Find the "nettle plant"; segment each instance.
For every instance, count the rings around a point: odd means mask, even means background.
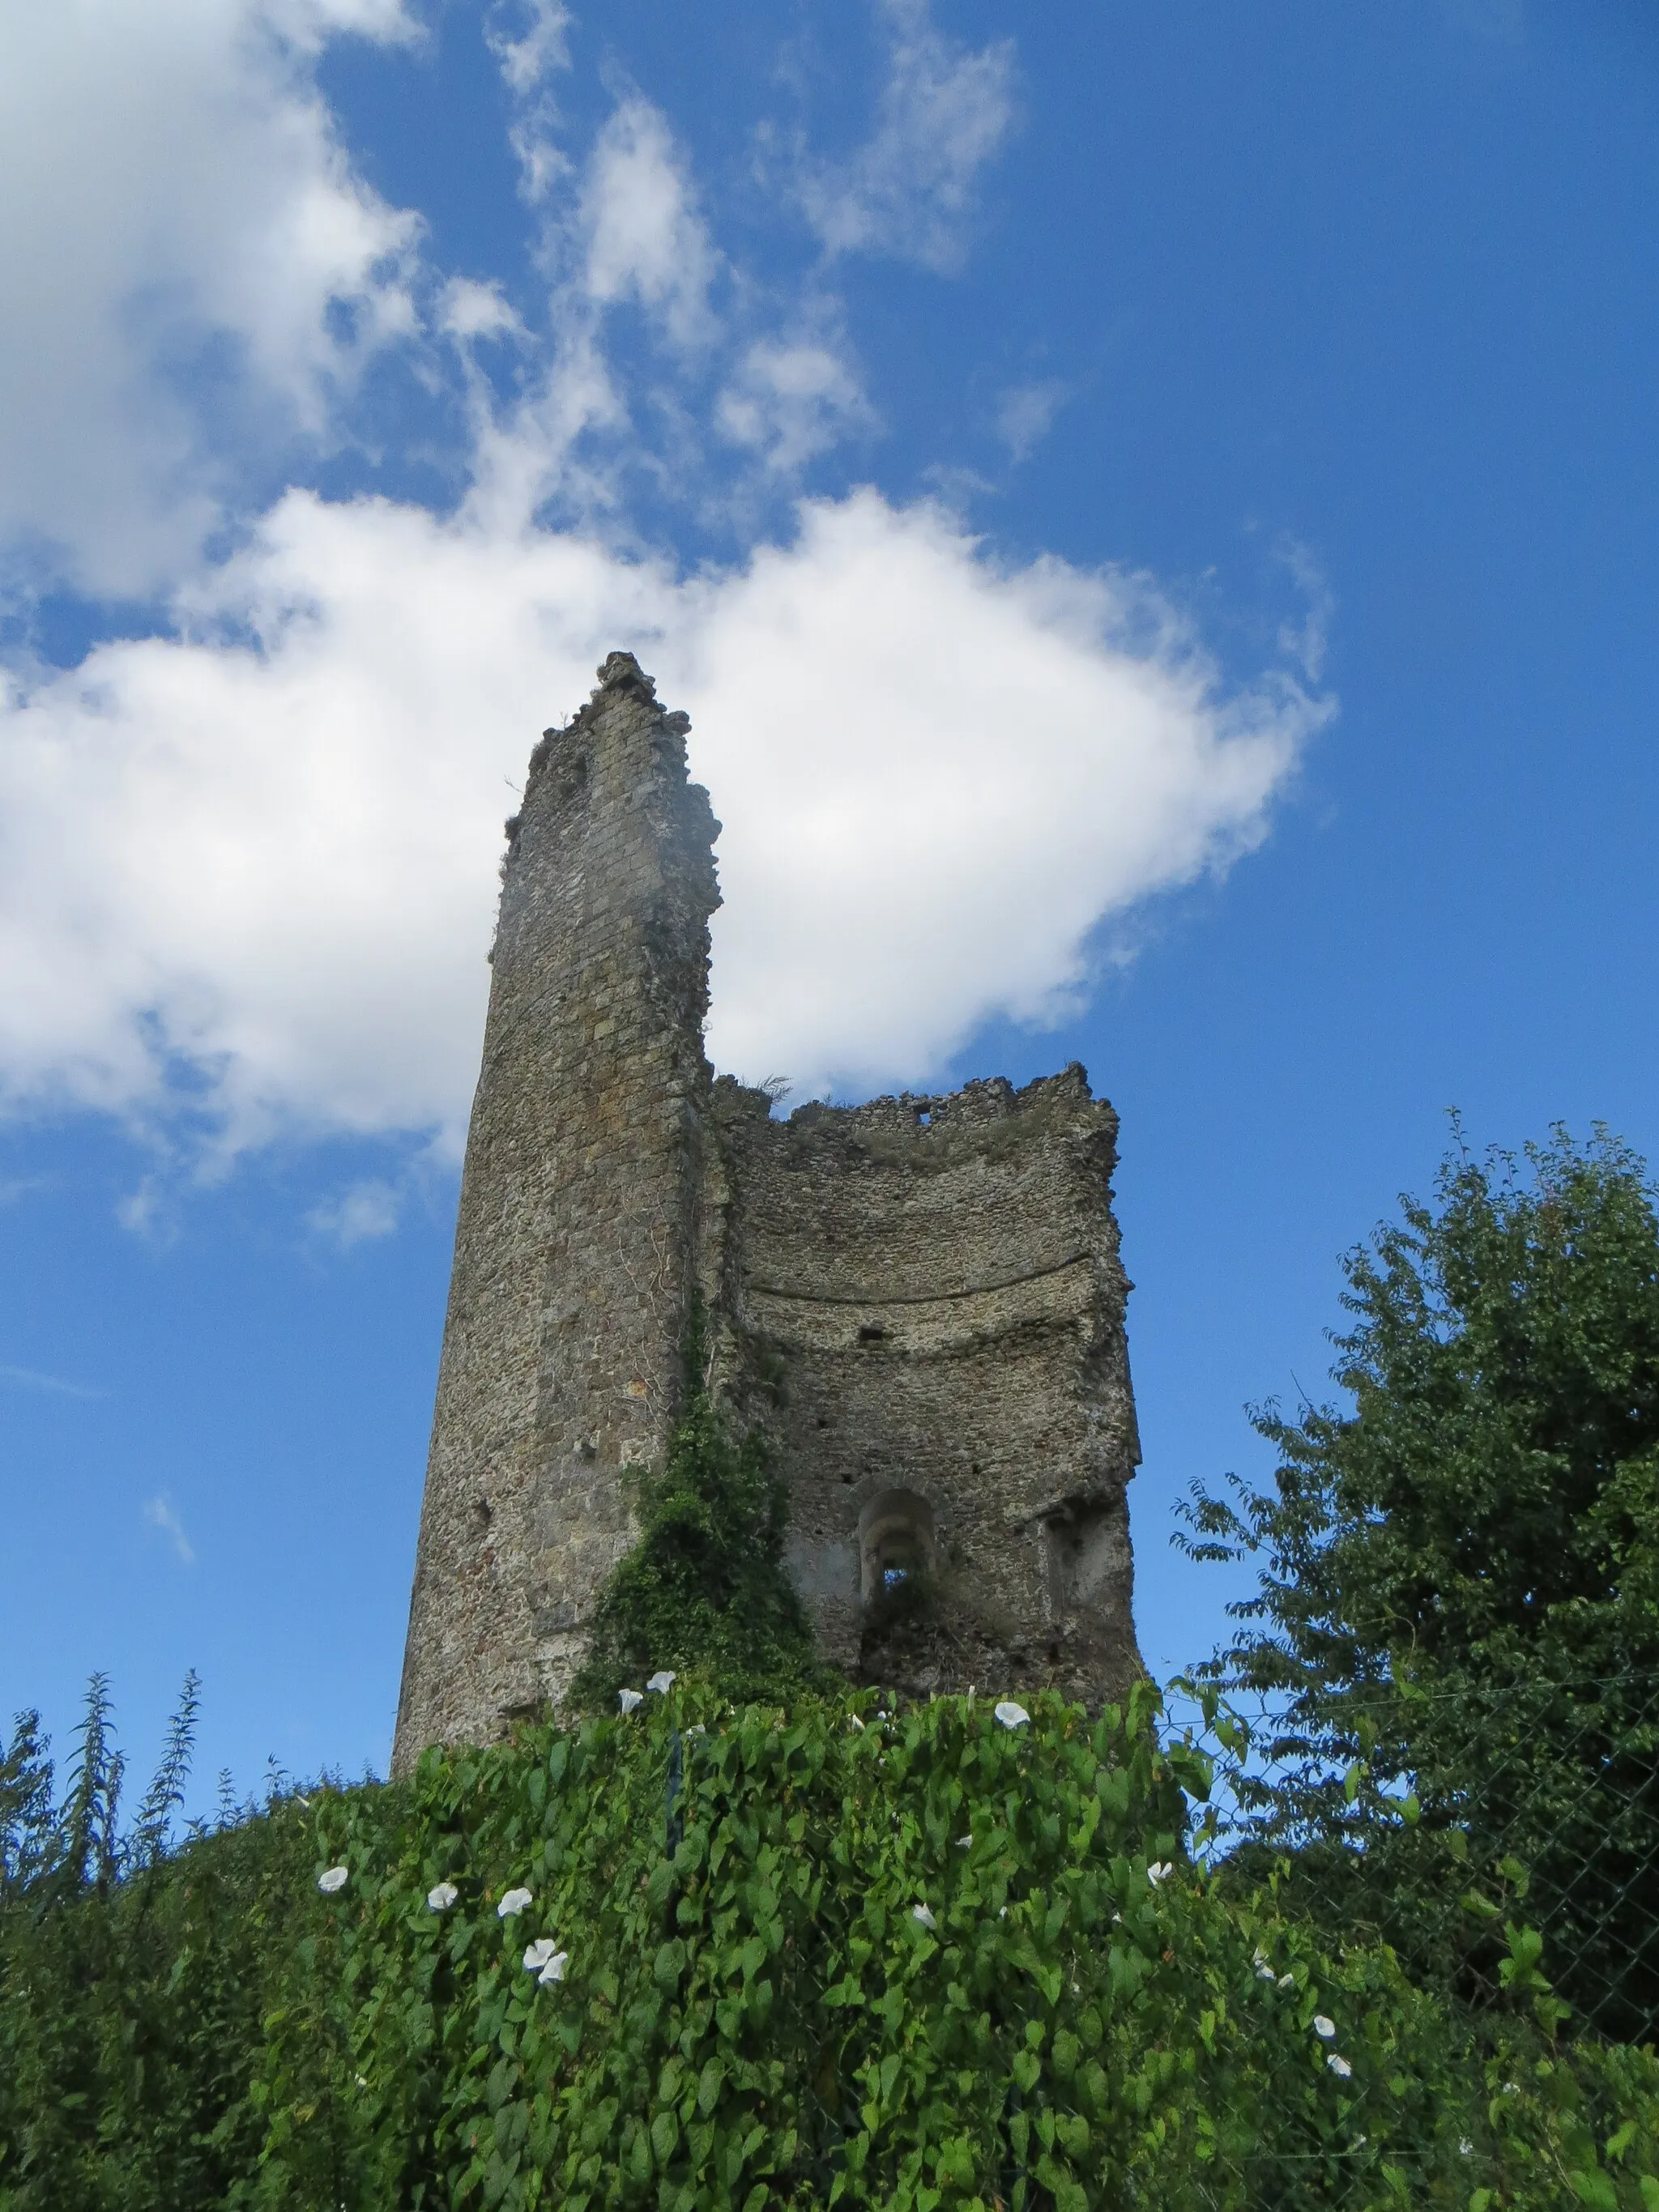
[[[1202,1760],[1161,1743],[1152,1686],[1095,1720],[1045,1694],[1030,1711],[955,1698],[893,1711],[871,1693],[733,1709],[705,1683],[661,1679],[663,1690],[568,1733],[543,1727],[487,1752],[428,1754],[405,1789],[331,1795],[316,1806],[317,1881],[291,1984],[271,2016],[256,2099],[268,2124],[258,2172],[236,2201],[264,2204],[741,2207],[830,2205],[1030,2207],[1419,2202],[1650,2203],[1652,2062],[1638,2053],[1563,2061],[1524,2006],[1476,2033],[1444,2001],[1412,1988],[1384,1948],[1335,1956],[1277,1907],[1272,1881],[1243,1904],[1187,1854],[1190,1805],[1207,1786]],[[1606,2113],[1627,2123],[1610,2166]]]

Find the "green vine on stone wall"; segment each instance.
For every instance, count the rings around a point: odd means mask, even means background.
[[[641,1533],[634,1547],[613,1571],[597,1605],[588,1657],[571,1687],[573,1702],[589,1708],[611,1703],[617,1690],[664,1668],[702,1674],[723,1694],[739,1701],[780,1697],[833,1680],[816,1656],[811,1626],[783,1562],[788,1497],[759,1429],[735,1437],[709,1386],[704,1316],[693,1315],[686,1346],[687,1398],[660,1467],[639,1477],[633,1500]]]

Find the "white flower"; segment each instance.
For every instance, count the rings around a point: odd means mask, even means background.
[[[1458,2144],[1458,2148],[1460,2154],[1466,2157],[1471,2155],[1473,2151],[1473,2143],[1469,2138],[1461,2138]]]
[[[1275,1980],[1274,1972],[1263,1951],[1258,1948],[1254,1954],[1254,1962],[1258,1977],[1270,1983]]]
[[[568,1955],[566,1951],[555,1952],[544,1966],[538,1976],[539,1985],[547,1986],[564,1980]]]
[[[665,1694],[672,1687],[676,1677],[673,1670],[659,1670],[649,1678],[646,1686],[647,1691]]]
[[[1024,1708],[1012,1700],[1001,1700],[994,1708],[995,1720],[1011,1730],[1029,1723],[1030,1716]]]
[[[913,1907],[912,1917],[930,1931],[934,1930],[936,1927],[935,1918],[928,1906],[924,1903],[919,1903]]]
[[[1149,1864],[1147,1870],[1147,1877],[1150,1884],[1155,1887],[1175,1872],[1173,1863],[1164,1862]]]
[[[1294,1983],[1294,1978],[1293,1973],[1287,1972],[1279,1978],[1278,1986],[1281,1990],[1292,1987]]]
[[[686,1731],[687,1736],[704,1736],[707,1733],[706,1725],[701,1723],[697,1723],[690,1725]]]
[[[426,1903],[433,1911],[443,1911],[456,1903],[459,1891],[453,1883],[445,1881],[438,1883],[428,1893]]]
[[[999,1918],[1006,1918],[1008,1915],[1008,1907],[1005,1903],[999,1910]]]
[[[318,1888],[325,1894],[334,1894],[343,1888],[349,1877],[349,1870],[343,1864],[328,1869],[318,1879]]]
[[[623,1688],[618,1692],[618,1700],[621,1711],[626,1716],[643,1703],[643,1693],[631,1688]]]
[[[504,1894],[497,1906],[498,1917],[504,1919],[521,1913],[532,1902],[532,1893],[526,1887],[515,1887],[510,1889]]]
[[[962,1850],[966,1850],[971,1847],[973,1838],[970,1832],[957,1840],[956,1848]]]
[[[535,1941],[527,1946],[523,1955],[523,1964],[526,1970],[538,1974],[545,1968],[556,1954],[556,1945],[553,1939],[544,1937]]]
[[[853,1727],[860,1732],[864,1731],[866,1724],[855,1712],[849,1717]]]
[[[1329,2069],[1340,2077],[1346,2078],[1351,2076],[1352,2069],[1350,2062],[1339,2053],[1328,2053],[1327,2064]]]
[[[1315,2033],[1321,2039],[1328,2041],[1334,2037],[1336,2031],[1334,2023],[1329,2017],[1322,2014],[1315,2014],[1312,2023]]]

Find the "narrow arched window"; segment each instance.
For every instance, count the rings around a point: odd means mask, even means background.
[[[915,1492],[893,1488],[868,1501],[860,1514],[859,1527],[861,1592],[866,1602],[895,1593],[932,1571],[935,1563],[934,1518],[927,1501]]]

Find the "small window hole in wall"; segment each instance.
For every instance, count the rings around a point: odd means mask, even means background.
[[[858,1333],[858,1340],[860,1345],[873,1345],[880,1343],[885,1339],[887,1333],[884,1326],[878,1323],[860,1325]]]
[[[1103,1590],[1114,1585],[1125,1540],[1121,1501],[1074,1500],[1043,1522],[1043,1540],[1050,1613],[1056,1619],[1098,1603]]]
[[[908,1489],[891,1489],[868,1501],[860,1516],[859,1532],[861,1591],[866,1602],[897,1593],[911,1583],[933,1572],[936,1561],[934,1514],[925,1498]]]
[[[918,1127],[925,1129],[931,1127],[933,1117],[932,1109],[925,1106],[915,1109],[915,1120]]]

